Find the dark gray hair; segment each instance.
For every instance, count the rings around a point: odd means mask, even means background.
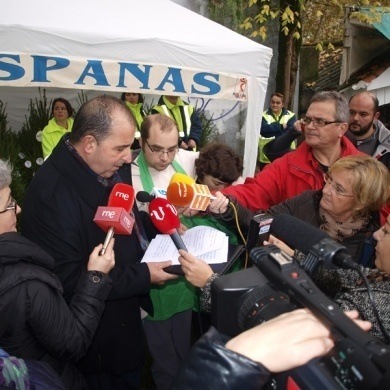
[[[11,164],[7,161],[0,159],[0,190],[2,190],[5,188],[10,186],[12,180],[11,178],[12,168]]]
[[[349,123],[349,107],[348,103],[346,99],[343,95],[336,91],[323,91],[315,94],[310,100],[310,104],[318,102],[327,102],[325,101],[333,102],[335,107],[335,116],[334,120],[339,121],[345,123]]]
[[[115,119],[115,114],[119,112],[127,117],[133,128],[136,129],[137,127],[136,121],[130,111],[121,100],[115,97],[107,95],[102,95],[85,103],[78,111],[75,117],[73,126],[69,136],[72,144],[76,144],[81,141],[81,139],[87,135],[92,135],[98,142],[102,141],[108,137],[112,130],[112,126]]]

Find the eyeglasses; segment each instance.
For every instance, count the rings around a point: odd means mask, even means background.
[[[306,116],[300,119],[301,123],[305,125],[309,125],[312,121],[315,127],[322,127],[326,126],[330,124],[337,123],[341,123],[341,121],[340,120],[332,121],[326,121],[320,118],[313,118]]]
[[[349,194],[345,194],[344,191],[339,185],[334,183],[332,177],[328,172],[324,174],[324,177],[325,185],[329,184],[333,189],[336,194],[336,195],[340,196],[349,197],[354,197],[354,195]]]
[[[14,210],[15,214],[17,213],[17,203],[15,199],[11,198],[11,201],[9,205],[2,211],[0,211],[0,214],[2,214],[10,210]]]
[[[178,147],[177,146],[166,149],[156,146],[151,146],[145,139],[145,142],[149,148],[152,153],[154,153],[159,156],[163,156],[165,153],[169,156],[171,156],[177,152],[178,151]]]

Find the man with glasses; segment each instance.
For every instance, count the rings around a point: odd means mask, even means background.
[[[144,319],[144,327],[150,352],[153,359],[153,365],[152,370],[157,390],[167,389],[171,387],[172,381],[181,363],[189,353],[191,337],[191,319],[194,302],[194,289],[182,276],[177,279],[169,282],[164,285],[151,289],[151,294],[154,310],[153,316],[149,315]],[[177,172],[196,178],[195,161],[198,157],[198,152],[187,151],[178,148],[179,135],[175,121],[168,116],[161,114],[153,114],[145,117],[141,127],[141,152],[133,162],[132,173],[133,185],[136,191],[143,191],[152,192],[154,187],[166,189],[173,174]],[[147,210],[149,205],[138,202],[139,208]]]
[[[131,146],[134,140],[136,125],[134,117],[124,104],[117,98],[107,95],[102,95],[85,103],[78,111],[71,132],[64,136],[31,181],[25,199],[22,221],[22,233],[50,253],[55,258],[55,272],[63,283],[65,300],[69,301],[75,293],[77,277],[84,268],[93,247],[104,241],[106,233],[93,222],[97,207],[107,205],[110,194],[115,184],[121,182],[131,184]],[[155,263],[139,263],[146,249],[148,226],[152,229],[149,215],[140,212],[134,207],[135,224],[131,236],[117,235],[115,244],[116,266],[111,273],[113,288],[108,298],[96,335],[87,354],[79,363],[79,367],[87,379],[90,388],[108,389],[139,388],[144,360],[144,337],[139,305],[151,312],[152,308],[148,293],[152,284],[160,284],[177,277],[162,270],[170,265],[170,261]]]
[[[193,178],[196,178],[195,167],[195,160],[199,157],[199,152],[190,152],[178,148],[178,141],[179,137],[176,122],[168,116],[161,114],[154,114],[145,117],[140,129],[141,135],[140,142],[141,146],[141,150],[138,156],[134,159],[132,171],[133,185],[136,191],[145,191],[150,193],[155,188],[166,189],[173,174],[177,172],[185,174]],[[138,202],[138,206],[140,210],[148,210],[148,204]]]
[[[270,209],[268,208],[305,191],[321,189],[324,184],[323,175],[334,162],[340,158],[349,155],[361,154],[344,135],[348,128],[349,116],[349,110],[348,103],[340,93],[333,91],[318,92],[311,100],[306,114],[302,121],[304,128],[305,141],[295,150],[276,160],[253,178],[247,178],[244,184],[229,187],[221,191],[226,195],[233,196],[243,205],[253,211]]]

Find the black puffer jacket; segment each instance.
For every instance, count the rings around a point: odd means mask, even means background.
[[[59,373],[67,388],[72,389],[83,388],[84,379],[71,363],[80,359],[86,352],[94,335],[105,305],[105,300],[111,289],[111,280],[109,276],[96,271],[84,272],[80,276],[73,299],[68,306],[62,295],[62,287],[60,281],[52,272],[54,262],[53,258],[35,244],[16,233],[4,233],[0,237],[0,344],[5,351],[14,356],[25,359],[45,361],[51,364],[55,370]]]
[[[219,333],[216,329],[211,327],[209,331],[200,339],[196,343],[191,350],[190,356],[185,361],[175,379],[171,390],[213,389],[246,390],[258,390],[268,381],[270,373],[263,366],[249,359],[226,348],[225,345],[229,338]]]

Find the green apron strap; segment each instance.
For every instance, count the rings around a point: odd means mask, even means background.
[[[154,186],[154,184],[147,165],[143,151],[141,151],[138,156],[137,159],[137,163],[139,167],[141,180],[144,191],[149,192],[149,194],[152,190]],[[175,171],[186,175],[186,172],[176,160],[172,160],[172,165]]]

